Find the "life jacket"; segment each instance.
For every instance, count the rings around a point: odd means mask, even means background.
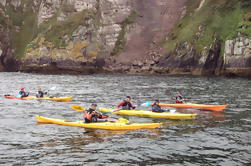
[[[94,110],[90,108],[89,110],[88,108],[88,110],[84,112],[84,118],[86,123],[91,123],[93,119],[95,110]]]
[[[37,92],[36,97],[41,98],[45,95],[44,94],[42,91],[38,91],[38,94]]]
[[[97,122],[99,117],[99,119],[107,118],[108,116],[97,113],[96,111],[90,108],[88,110],[84,112],[84,115],[85,123],[88,123]]]
[[[183,97],[179,95],[179,96],[174,97],[176,98],[175,102],[179,104],[182,104],[183,102]]]
[[[178,99],[177,99],[174,101],[178,104],[183,104],[183,101]]]
[[[154,112],[158,112],[162,110],[160,106],[156,104],[153,104],[152,107],[152,111]]]
[[[124,102],[122,106],[122,109],[127,110],[131,110],[132,107],[133,109],[133,107],[131,103],[132,102],[128,102],[124,100]]]
[[[19,91],[19,95],[22,97],[26,97],[29,96],[29,93],[24,91]]]

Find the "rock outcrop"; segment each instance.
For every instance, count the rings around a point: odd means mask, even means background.
[[[204,75],[216,75],[239,76],[245,76],[250,77],[251,74],[250,69],[250,48],[249,43],[251,35],[251,13],[246,11],[251,11],[251,5],[248,0],[232,1],[224,1],[222,0],[220,4],[213,0],[208,0],[206,1],[198,1],[197,6],[191,0],[188,4],[185,16],[182,18],[168,35],[164,44],[166,51],[164,56],[160,58],[154,66],[148,69],[152,72],[167,74],[181,74]],[[237,35],[240,36],[236,38]]]
[[[233,40],[227,40],[225,44],[224,59],[224,63],[222,72],[224,72],[222,74],[233,76],[251,76],[251,38],[241,37],[239,37]]]

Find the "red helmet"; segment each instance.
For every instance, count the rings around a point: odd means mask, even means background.
[[[19,89],[23,91],[25,89],[23,88]]]

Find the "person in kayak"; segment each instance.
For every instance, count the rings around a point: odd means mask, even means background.
[[[19,94],[20,97],[28,97],[29,96],[29,92],[25,92],[25,89],[23,88],[21,88],[18,94]]]
[[[183,104],[184,103],[184,99],[180,92],[177,92],[176,96],[175,97],[175,102],[178,104]]]
[[[103,116],[100,112],[96,111],[97,107],[97,104],[92,104],[90,108],[84,112],[84,117],[85,123],[90,123],[101,122],[105,122],[106,120],[105,121],[99,120],[97,119],[105,119],[109,117],[110,116],[104,115]]]
[[[171,110],[164,110],[160,107],[159,102],[160,104],[159,100],[155,100],[153,104],[150,106],[152,106],[151,109],[152,112],[160,112],[158,113],[163,112],[168,112]]]
[[[121,107],[123,110],[129,110],[137,108],[136,107],[136,105],[133,105],[131,102],[131,97],[130,96],[126,96],[126,98],[120,103],[115,107],[118,109]]]
[[[47,92],[43,92],[41,88],[38,88],[38,91],[36,95],[37,98],[43,98],[46,93],[47,95]]]

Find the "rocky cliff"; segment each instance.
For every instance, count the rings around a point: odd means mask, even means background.
[[[156,65],[157,67],[156,71],[162,73],[163,71],[170,74],[178,74],[209,75],[247,76],[251,76],[250,56],[251,24],[251,5],[250,0],[222,0],[218,1],[214,0],[206,0],[196,1],[190,0],[192,1],[187,1],[186,14],[183,18],[178,21],[176,25],[168,35],[163,45],[165,49],[165,55],[160,59],[160,63]]]
[[[61,0],[0,0],[0,71],[15,71],[57,73],[84,73],[107,72],[146,73],[181,74],[211,75],[250,76],[250,51],[251,29],[250,0],[168,0]]]

